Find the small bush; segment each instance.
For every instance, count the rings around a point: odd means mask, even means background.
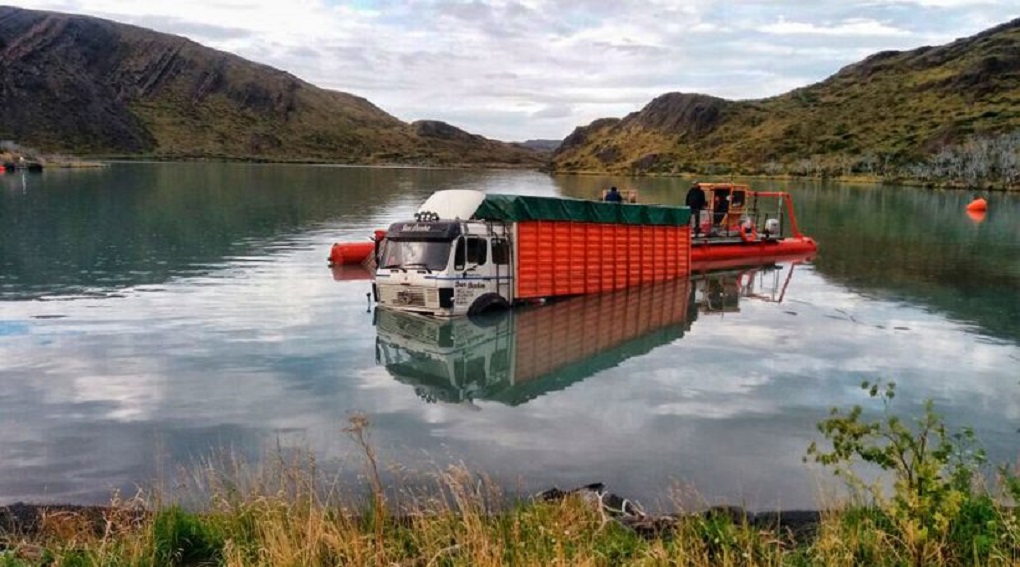
[[[819,423],[818,429],[831,443],[831,451],[823,451],[813,442],[807,452],[820,464],[832,467],[837,475],[842,476],[853,490],[869,497],[892,522],[893,533],[916,563],[942,559],[962,542],[958,538],[986,532],[987,526],[974,526],[971,521],[983,522],[990,502],[986,496],[975,493],[974,479],[985,460],[984,451],[978,447],[973,430],[966,427],[957,432],[950,432],[930,401],[926,401],[923,415],[912,423],[906,422],[891,411],[891,403],[895,396],[895,384],[871,384],[865,381],[861,386],[874,399],[881,399],[883,406],[883,416],[873,421],[864,420],[862,407],[858,405],[846,412],[833,407],[829,418]],[[866,483],[853,466],[858,462],[874,465],[892,476],[892,495],[887,497],[880,482]]]
[[[222,535],[207,521],[196,515],[187,513],[175,505],[157,513],[152,525],[153,545],[153,553],[156,565],[176,566],[181,565],[210,565],[219,563],[222,556],[224,541]]]

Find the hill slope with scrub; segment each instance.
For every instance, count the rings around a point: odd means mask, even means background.
[[[0,6],[0,137],[46,152],[97,155],[327,161],[345,163],[397,163],[427,165],[467,164],[533,166],[543,163],[546,153],[473,135],[438,121],[402,122],[365,99],[346,93],[318,88],[290,74],[171,35],[91,17]]]
[[[917,178],[939,173],[917,170],[919,164],[942,170],[957,168],[962,176],[971,161],[968,152],[989,168],[1011,168],[1012,183],[1017,183],[1020,159],[1020,18],[978,34],[941,46],[878,53],[846,67],[824,81],[779,96],[757,100],[731,101],[700,94],[670,93],[657,97],[642,109],[621,119],[605,118],[576,129],[554,153],[553,169],[564,172],[683,173],[787,174],[816,176],[864,174],[901,175]]]

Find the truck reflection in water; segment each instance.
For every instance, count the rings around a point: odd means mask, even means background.
[[[739,272],[720,272],[697,275],[692,278],[647,284],[612,293],[581,296],[538,306],[521,307],[482,318],[439,319],[381,308],[376,310],[376,358],[398,381],[413,386],[417,394],[425,401],[459,403],[482,399],[516,406],[549,392],[560,390],[624,361],[680,339],[700,314],[724,314],[738,311],[741,298],[781,301],[792,265],[783,270],[770,266]],[[781,283],[779,275],[785,272],[787,277]]]

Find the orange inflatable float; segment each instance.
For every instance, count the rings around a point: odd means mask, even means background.
[[[966,207],[967,212],[982,212],[987,210],[987,201],[983,198],[979,197],[975,197]]]
[[[334,243],[331,249],[328,259],[331,266],[336,266],[348,264],[359,264],[362,262],[374,252],[375,243],[371,241],[366,242],[356,242]]]
[[[375,243],[382,241],[386,234],[386,230],[378,229],[374,231],[373,238],[367,242],[342,242],[334,243],[331,249],[328,259],[330,266],[334,266],[360,264],[368,259],[375,251]]]

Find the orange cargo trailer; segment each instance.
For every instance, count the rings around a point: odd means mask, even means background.
[[[515,296],[520,299],[527,299],[596,293],[622,289],[640,284],[684,277],[690,272],[690,226],[626,225],[606,223],[556,221],[524,221],[517,223],[517,272]]]

